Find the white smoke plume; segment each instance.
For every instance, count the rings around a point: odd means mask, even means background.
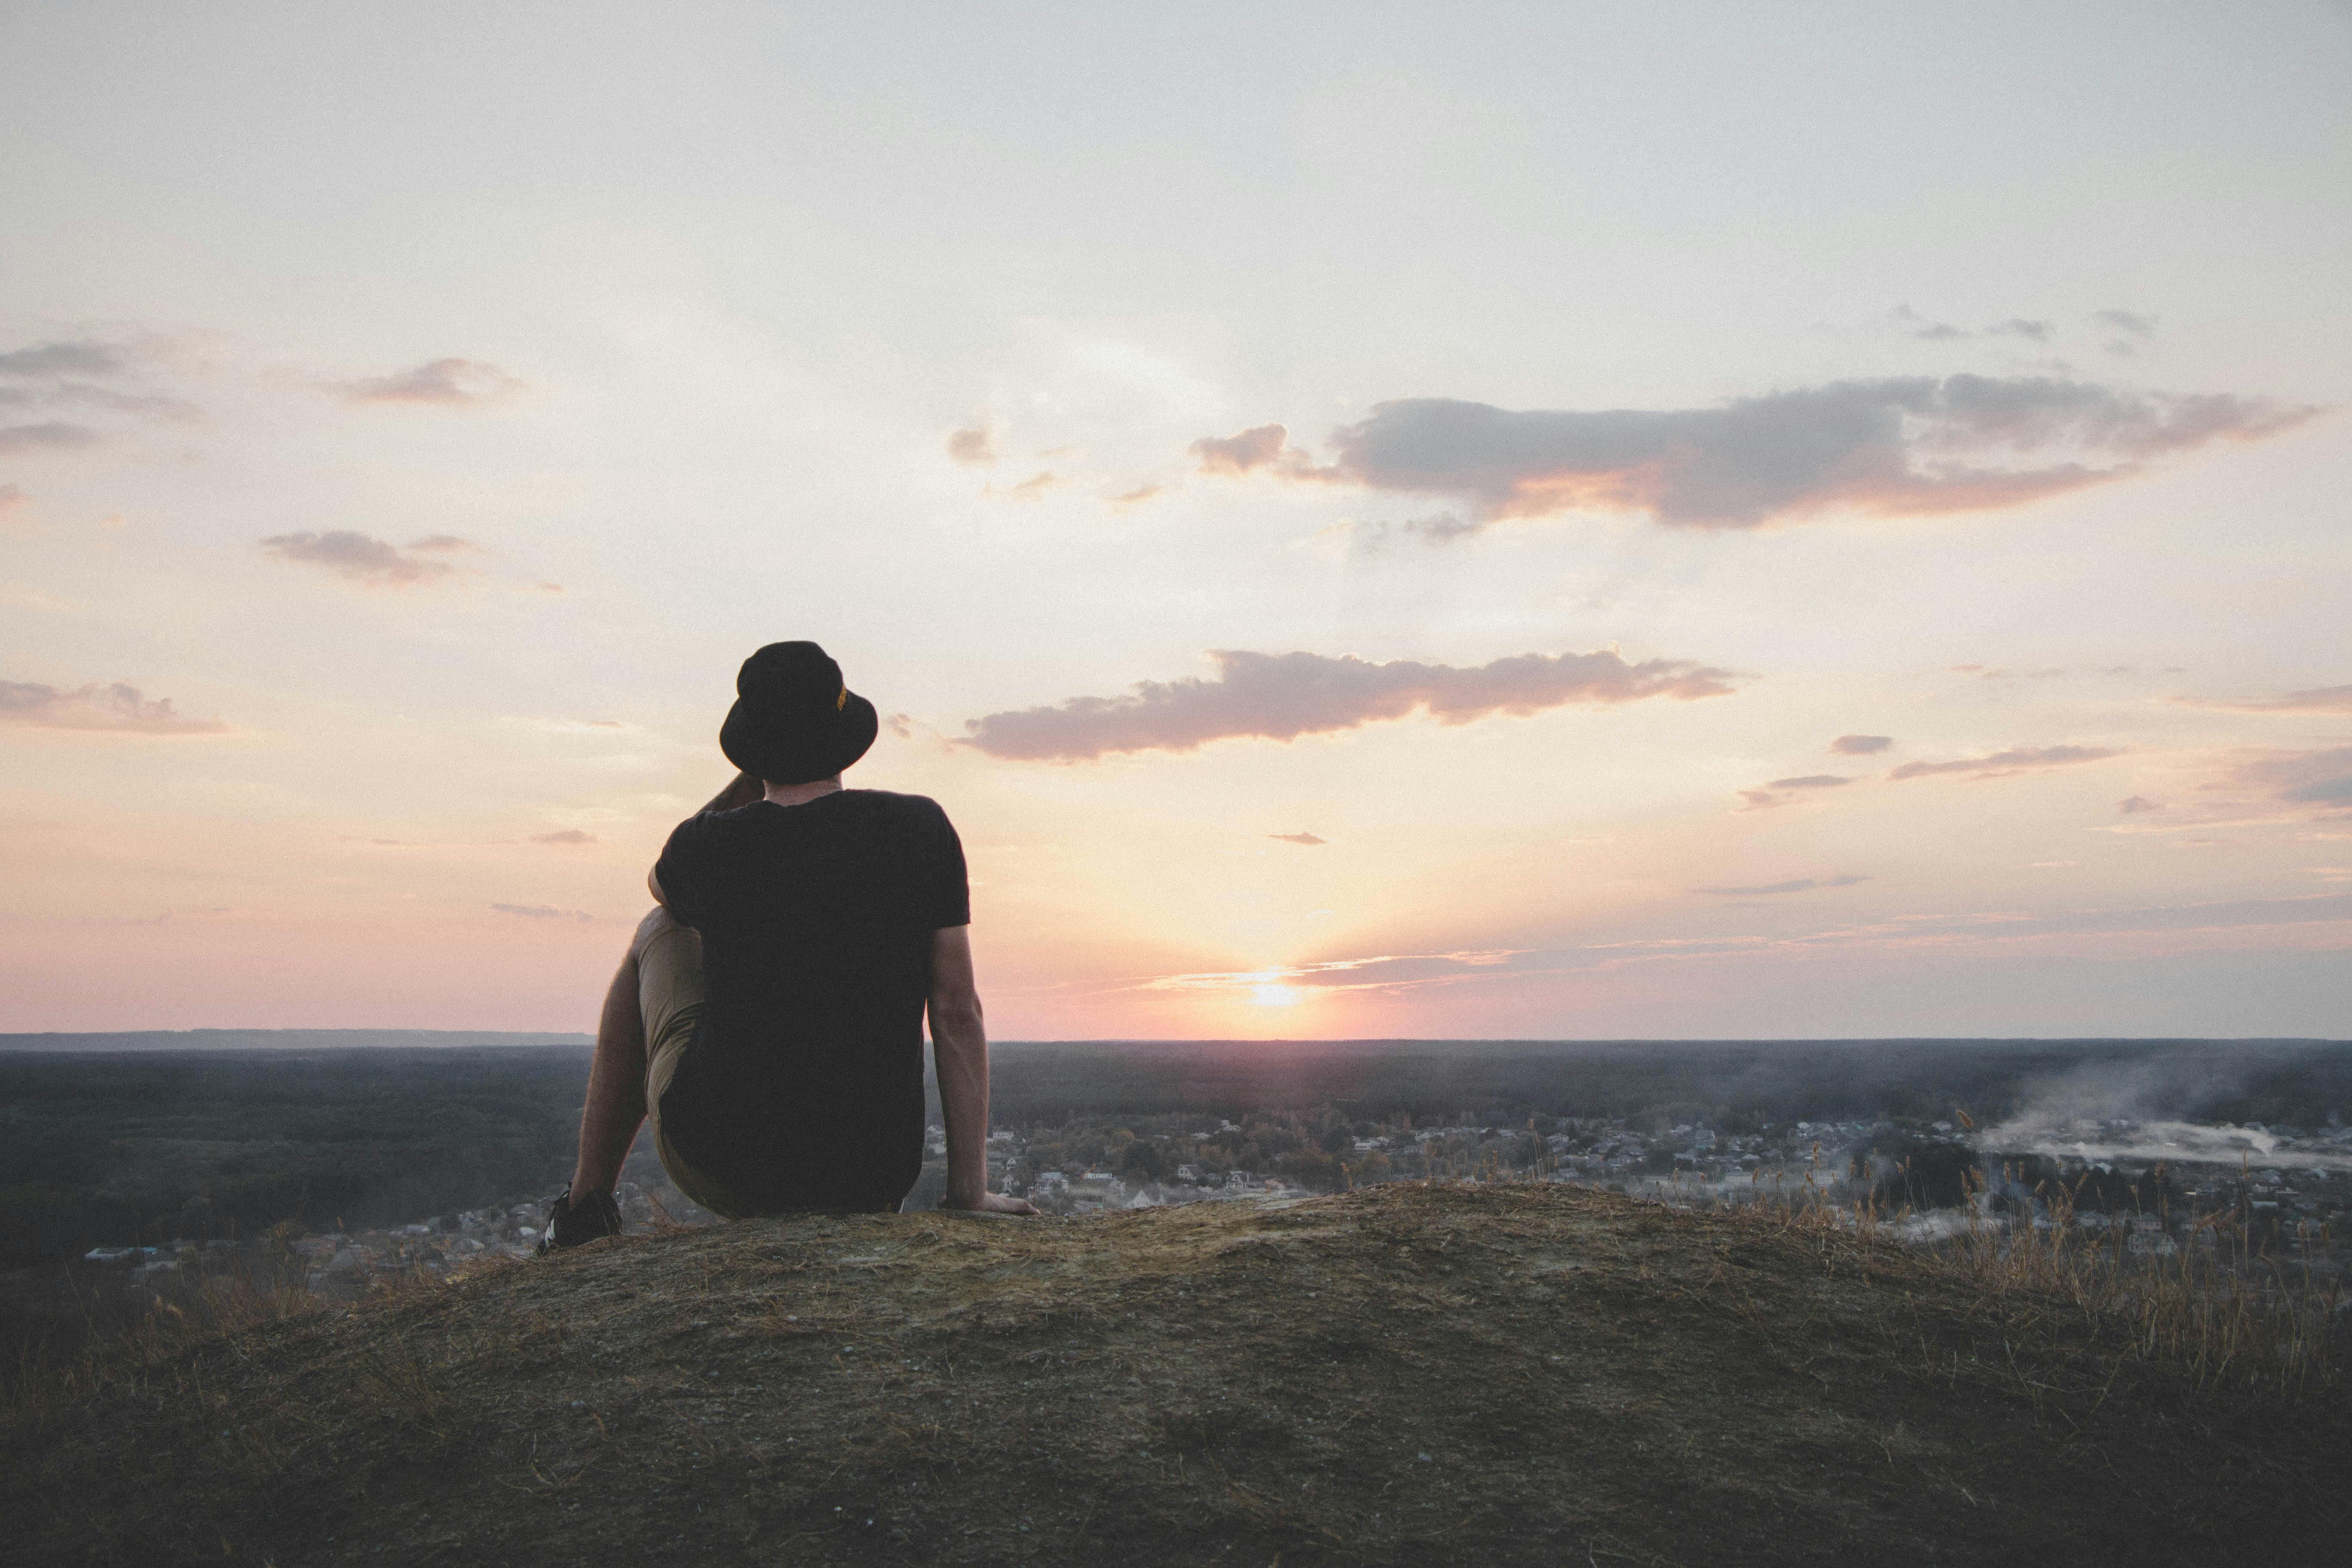
[[[2199,1119],[2244,1089],[2258,1071],[2281,1068],[2317,1048],[2202,1046],[2179,1048],[2136,1061],[2100,1060],[2038,1086],[2019,1112],[2002,1124],[1984,1130],[1973,1142],[1988,1154],[2032,1154],[2083,1161],[2221,1164],[2352,1171],[2352,1131],[2336,1126],[2315,1135]]]

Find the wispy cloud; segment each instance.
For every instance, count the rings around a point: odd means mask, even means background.
[[[2135,394],[2068,380],[1957,375],[1843,382],[1735,400],[1719,407],[1678,410],[1512,411],[1473,402],[1428,397],[1379,404],[1370,417],[1334,434],[1335,461],[1322,466],[1288,444],[1286,427],[1271,424],[1192,444],[1204,472],[1237,475],[1265,471],[1291,479],[1348,482],[1388,493],[1454,497],[1479,524],[1585,510],[1646,513],[1663,524],[1740,529],[1842,509],[1885,516],[1997,510],[2127,477],[2153,460],[2221,440],[2254,440],[2294,427],[2322,410],[2227,395]]]
[[[153,393],[129,393],[92,384],[61,381],[39,387],[0,385],[0,409],[17,410],[44,406],[77,405],[154,418],[185,422],[200,418],[200,411],[183,399]]]
[[[596,837],[579,829],[560,829],[531,836],[531,842],[553,846],[578,846],[594,844],[599,841]]]
[[[1228,437],[1203,437],[1193,442],[1188,450],[1198,460],[1200,472],[1210,475],[1240,476],[1268,468],[1296,476],[1310,471],[1319,473],[1307,456],[1287,445],[1288,433],[1285,425],[1272,423],[1249,428]]]
[[[1157,483],[1147,483],[1126,491],[1108,497],[1113,505],[1124,506],[1139,504],[1154,499],[1167,491],[1170,487]]]
[[[950,434],[945,444],[946,455],[958,463],[975,466],[992,464],[998,458],[992,430],[985,424],[955,430]]]
[[[329,384],[331,389],[351,402],[361,404],[402,404],[459,407],[475,406],[496,401],[521,389],[523,383],[492,363],[457,357],[435,360],[405,371],[383,376],[354,379]]]
[[[2044,747],[2015,747],[1976,758],[1935,763],[1922,762],[1904,764],[1894,769],[1888,776],[1895,780],[1948,774],[1963,774],[1974,777],[1995,777],[2021,771],[2042,769],[2095,762],[2123,754],[2121,749],[2065,745]]]
[[[2352,684],[2294,691],[2278,698],[2233,700],[2217,700],[2176,699],[2180,705],[2223,711],[2314,716],[2352,715]]]
[[[1778,779],[1758,788],[1742,790],[1738,793],[1747,804],[1745,809],[1767,809],[1786,804],[1795,795],[1839,787],[1855,782],[1852,777],[1845,775],[1811,774]]]
[[[1401,660],[1386,663],[1300,652],[1276,655],[1239,650],[1211,650],[1216,678],[1140,682],[1128,696],[1076,698],[1055,706],[993,713],[968,722],[964,745],[1006,759],[1076,761],[1143,751],[1189,752],[1216,740],[1248,737],[1289,741],[1303,735],[1335,732],[1423,710],[1445,724],[1460,724],[1499,713],[1523,716],[1570,704],[1612,705],[1664,696],[1685,700],[1729,693],[1734,673],[1677,659],[1629,663],[1612,649],[1580,654],[1516,656],[1470,668]]]
[[[139,688],[122,683],[93,683],[68,690],[42,684],[0,680],[0,725],[60,730],[159,736],[217,734],[228,732],[228,726],[218,721],[195,720],[178,713],[171,699],[148,700]]]
[[[999,490],[990,486],[992,493],[1001,494],[1010,500],[1025,500],[1039,499],[1047,491],[1065,482],[1060,476],[1051,471],[1040,471],[1030,478]]]
[[[1886,750],[1894,744],[1891,737],[1880,735],[1847,734],[1834,738],[1828,749],[1833,753],[1846,755],[1871,755]]]
[[[51,450],[66,450],[89,447],[101,439],[101,432],[87,426],[59,420],[0,427],[0,457]]]
[[[1667,937],[1601,942],[1580,947],[1425,954],[1387,954],[1275,966],[1255,971],[1140,977],[1134,989],[1243,992],[1271,984],[1331,990],[1401,993],[1430,986],[1517,983],[1537,976],[1664,963],[1707,963],[1830,950],[1962,952],[1971,948],[2032,950],[2055,944],[2074,952],[2083,939],[2231,932],[2259,928],[2304,928],[2352,923],[2352,893],[2329,892],[2271,899],[2105,910],[2059,910],[2043,916],[2017,911],[1946,915],[1847,925],[1786,937],[1748,934],[1720,938]],[[1729,898],[1777,897],[1855,885],[1870,879],[1843,876],[1695,891]]]
[[[1691,889],[1696,893],[1721,896],[1778,896],[1811,890],[1843,888],[1869,880],[1867,877],[1856,875],[1841,875],[1823,879],[1801,879],[1762,885],[1703,887]]]
[[[1916,922],[1908,929],[1920,935],[1978,934],[1998,938],[2045,934],[2156,932],[2336,922],[2352,919],[2352,894],[2314,894],[2278,899],[2234,900],[2108,910],[2063,911],[2047,915],[2014,915],[1970,931],[1964,920]]]
[[[2046,320],[2012,318],[1971,329],[1930,320],[1906,305],[1898,307],[1893,314],[1898,327],[1916,339],[1932,342],[1949,342],[1980,337],[1987,338],[2016,337],[2039,343],[2050,342],[2056,333],[2055,323]]]
[[[1270,839],[1305,847],[1320,847],[1328,844],[1327,840],[1310,832],[1271,834],[1265,836]]]
[[[46,342],[0,353],[0,376],[42,378],[68,375],[110,376],[123,374],[130,368],[128,356],[121,347],[94,340]]]
[[[133,379],[127,387],[120,383],[140,375],[146,356],[126,345],[89,340],[41,343],[0,354],[0,411],[19,418],[36,409],[49,411],[76,408],[137,416],[143,419],[185,422],[201,417],[199,409],[184,399],[156,391]],[[88,447],[104,438],[106,431],[74,420],[55,419],[15,424],[0,429],[0,455]]]
[[[1418,954],[1380,954],[1274,966],[1255,971],[1195,973],[1144,977],[1133,988],[1152,991],[1205,991],[1244,992],[1273,984],[1334,991],[1396,992],[1510,976],[1523,959],[1554,956],[1533,950],[1491,950]]]
[[[2263,791],[2279,802],[2298,805],[2316,805],[2332,809],[2352,808],[2352,747],[2336,747],[2259,759],[2239,765],[2232,777],[2236,784]]]
[[[435,556],[473,548],[467,542],[447,535],[434,535],[403,548],[353,531],[337,530],[323,531],[302,531],[267,537],[259,542],[261,548],[287,561],[320,567],[353,582],[374,587],[406,588],[440,581],[455,575],[455,567]]]
[[[2161,804],[2135,794],[2117,804],[2118,815],[2130,816],[2158,812],[2165,809]]]
[[[593,924],[595,917],[587,911],[562,909],[543,905],[522,905],[493,901],[488,907],[497,912],[536,921],[562,921]]]

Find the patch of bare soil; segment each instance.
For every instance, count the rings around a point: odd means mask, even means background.
[[[1283,1206],[1221,1203],[1062,1222],[942,1215],[786,1218],[620,1239],[383,1300],[228,1334],[112,1373],[95,1395],[16,1413],[0,1432],[0,1554],[14,1562],[906,1563],[2340,1563],[2347,1545],[2347,1420],[2336,1405],[2193,1385],[2049,1301],[1966,1300],[1949,1272],[1890,1247],[1750,1216],[1697,1214],[1565,1186],[1391,1186]]]

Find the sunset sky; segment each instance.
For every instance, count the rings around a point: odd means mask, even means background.
[[[261,1026],[583,1029],[645,903],[644,873],[672,826],[730,776],[714,741],[738,662],[768,640],[819,639],[888,721],[849,784],[934,795],[964,836],[992,1033],[1022,1037],[2352,1036],[2352,9],[2323,4],[1761,7],[1732,5],[128,5],[28,2],[0,14],[0,1031]]]

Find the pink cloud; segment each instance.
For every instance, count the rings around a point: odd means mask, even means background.
[[[2352,684],[2294,691],[2278,698],[2236,700],[2238,701],[2179,700],[2184,706],[2228,711],[2305,716],[2352,715]]]
[[[1675,410],[1516,411],[1442,397],[1391,401],[1333,436],[1336,461],[1322,467],[1289,445],[1285,426],[1270,424],[1192,444],[1203,473],[1342,480],[1389,493],[1454,497],[1471,507],[1477,523],[1580,510],[1645,512],[1662,524],[1739,529],[1842,509],[1888,516],[2004,509],[2134,475],[2148,462],[2221,440],[2259,440],[2310,420],[2323,410],[2222,394],[2136,394],[2066,380],[1958,375],[1842,382],[1734,400],[1718,407]]]
[[[2042,769],[2094,762],[2123,754],[2121,749],[2063,745],[2046,747],[2015,747],[1981,757],[1937,763],[1922,762],[1904,764],[1893,770],[1888,776],[1895,780],[1947,774],[1964,774],[1975,777],[1990,777],[2024,770]]]
[[[90,684],[69,690],[36,683],[0,681],[0,725],[156,736],[220,734],[228,732],[228,726],[219,721],[200,721],[179,714],[170,699],[147,700],[140,689],[123,683]]]
[[[467,542],[449,535],[435,535],[408,547],[408,554],[388,542],[352,531],[336,530],[320,532],[303,531],[268,537],[260,541],[260,547],[284,560],[320,567],[352,581],[373,587],[406,588],[445,580],[454,575],[455,569],[446,561],[419,557],[418,551],[438,555],[472,548]]]
[[[1497,714],[1525,715],[1571,704],[1612,705],[1660,697],[1688,700],[1730,693],[1733,673],[1681,660],[1654,659],[1632,665],[1612,650],[1556,656],[1523,655],[1466,668],[1402,660],[1384,663],[1298,652],[1278,655],[1236,650],[1211,650],[1216,678],[1141,682],[1125,697],[1078,697],[1055,706],[994,713],[968,722],[964,745],[1006,759],[1076,761],[1143,751],[1189,752],[1216,740],[1248,737],[1289,741],[1308,734],[1334,732],[1423,711],[1451,726]]]
[[[993,463],[998,458],[992,430],[983,425],[951,431],[945,444],[946,454],[956,462],[968,465],[982,466]]]
[[[506,396],[522,388],[523,384],[494,364],[457,357],[438,359],[394,374],[335,383],[332,387],[350,402],[364,404],[414,404],[454,407],[479,405]]]
[[[1008,487],[1000,493],[1010,499],[1023,500],[1035,500],[1064,482],[1061,477],[1051,471],[1040,471],[1027,479]]]

